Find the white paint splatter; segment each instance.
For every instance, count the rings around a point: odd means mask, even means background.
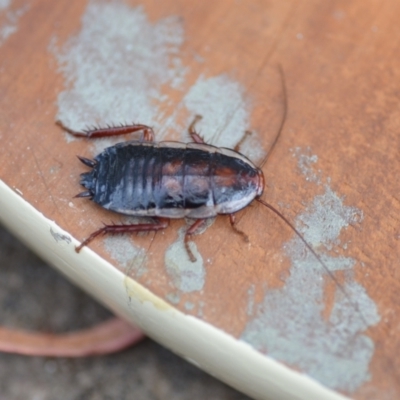
[[[285,250],[292,263],[289,277],[286,278],[284,288],[277,290],[268,290],[262,303],[258,305],[255,318],[248,323],[242,335],[243,340],[250,343],[259,350],[279,360],[295,366],[329,387],[350,392],[355,390],[370,379],[369,366],[374,350],[374,344],[370,338],[364,334],[365,330],[380,321],[376,306],[361,285],[354,281],[352,269],[357,262],[349,257],[336,257],[323,251],[335,250],[341,243],[339,238],[342,229],[362,221],[362,212],[354,207],[344,206],[343,201],[326,183],[324,194],[316,196],[312,204],[297,218],[296,226],[308,242],[317,249],[323,260],[331,271],[346,270],[346,281],[341,290],[337,287],[332,309],[327,321],[324,316],[324,288],[327,272],[309,251],[297,236],[285,245]],[[317,182],[315,173],[309,169],[311,165],[303,163],[307,157],[299,157],[299,168],[305,172],[312,182]],[[312,163],[316,162],[316,157],[311,157]]]
[[[7,10],[11,5],[11,0],[0,0],[0,46],[13,34],[17,31],[18,27],[18,21],[21,16],[28,10],[29,6],[26,5],[16,10]]]
[[[184,244],[184,235],[187,228],[185,227],[179,230],[178,235],[178,240],[171,245],[166,252],[165,257],[166,270],[172,281],[175,287],[183,292],[189,292],[198,291],[203,288],[205,281],[205,270],[202,256],[198,251],[194,242],[189,242],[190,249],[196,258],[196,262],[191,262],[186,251]]]
[[[307,209],[306,212],[299,216],[297,222],[303,234],[306,241],[316,248],[323,246],[330,251],[335,246],[340,245],[339,235],[341,230],[351,224],[360,223],[363,219],[363,212],[354,207],[348,207],[343,205],[342,199],[337,196],[328,185],[325,185],[325,194],[315,197],[312,206]]]
[[[291,150],[293,157],[296,157],[298,161],[298,167],[303,175],[305,176],[306,181],[315,182],[313,183],[320,184],[321,182],[321,171],[319,170],[316,172],[314,171],[313,166],[318,160],[317,155],[311,154],[311,149],[308,147],[304,150],[299,147],[297,147]]]
[[[134,245],[129,235],[125,237],[108,236],[104,240],[105,248],[113,259],[118,260],[119,265],[125,268],[127,275],[137,278],[141,277],[145,273],[147,272],[146,261],[147,261],[146,250]]]
[[[0,11],[1,11],[9,7],[11,3],[11,0],[0,0]]]
[[[160,120],[160,104],[168,100],[162,93],[161,86],[165,84],[176,86],[183,78],[185,71],[177,54],[183,41],[183,32],[180,20],[174,17],[166,18],[153,24],[149,22],[142,8],[132,8],[120,2],[97,2],[91,1],[83,17],[81,32],[70,40],[59,52],[53,43],[50,47],[56,55],[69,87],[59,95],[58,102],[59,109],[57,118],[70,128],[80,130],[90,126],[102,126],[136,122],[159,128]]]

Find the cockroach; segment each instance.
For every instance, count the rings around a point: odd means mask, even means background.
[[[191,218],[197,220],[185,231],[184,242],[187,253],[192,263],[196,260],[188,244],[190,237],[195,234],[205,220],[223,214],[228,215],[233,230],[248,241],[247,235],[235,226],[235,213],[246,207],[255,200],[262,204],[273,212],[288,225],[323,267],[355,309],[361,313],[324,262],[289,220],[273,206],[261,199],[265,184],[262,170],[280,137],[287,116],[287,101],[286,88],[282,68],[280,68],[284,105],[284,110],[279,129],[269,151],[259,167],[255,166],[248,158],[239,152],[239,148],[244,138],[232,149],[218,147],[205,143],[201,136],[195,131],[195,124],[202,117],[197,115],[188,130],[193,142],[189,143],[166,141],[156,143],[153,129],[147,125],[135,124],[75,131],[56,121],[64,130],[76,137],[97,138],[116,136],[137,132],[142,132],[140,140],[122,142],[107,148],[92,160],[78,156],[79,160],[92,170],[82,174],[80,183],[86,189],[75,197],[87,197],[105,209],[129,216],[148,217],[153,219],[146,223],[105,225],[91,234],[76,249],[77,253],[99,235],[162,230],[168,227],[169,219]]]
[[[170,218],[191,218],[196,220],[186,232],[184,243],[190,259],[194,263],[195,258],[188,245],[188,239],[206,219],[222,214],[228,214],[233,228],[247,240],[245,233],[236,228],[234,214],[262,195],[264,187],[264,173],[246,157],[235,150],[208,145],[195,130],[195,124],[201,117],[197,115],[188,129],[194,143],[168,142],[155,142],[153,129],[148,126],[139,124],[77,132],[57,123],[74,136],[95,138],[112,136],[139,131],[143,132],[140,140],[119,143],[107,148],[92,160],[78,156],[81,162],[91,168],[90,172],[81,174],[81,185],[87,189],[75,197],[88,197],[105,209],[126,215],[153,218],[151,223],[112,225],[106,225],[93,233],[76,248],[77,253],[99,234],[163,230],[167,227]]]

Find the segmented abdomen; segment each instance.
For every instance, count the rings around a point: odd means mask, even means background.
[[[82,174],[81,184],[93,193],[93,201],[105,208],[124,214],[142,216],[160,216],[172,218],[181,218],[185,216],[196,218],[206,218],[222,213],[234,212],[248,204],[257,195],[259,170],[242,156],[230,150],[216,148],[212,146],[199,144],[186,144],[174,142],[148,143],[126,142],[107,148],[95,158],[96,164],[91,172]]]

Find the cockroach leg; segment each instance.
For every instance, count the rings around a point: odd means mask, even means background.
[[[247,138],[247,137],[251,135],[253,133],[250,131],[245,131],[244,135],[242,137],[239,141],[235,146],[234,149],[236,152],[240,152],[240,148],[244,142]]]
[[[194,119],[190,125],[188,129],[190,135],[195,143],[199,143],[204,144],[206,143],[202,137],[196,132],[195,127],[196,123],[203,118],[199,115],[196,115]]]
[[[236,215],[234,214],[229,214],[230,222],[230,223],[232,227],[235,232],[236,233],[242,236],[246,243],[250,242],[249,241],[249,238],[247,234],[242,231],[238,229],[235,223],[236,223]]]
[[[189,246],[189,237],[195,234],[198,228],[203,224],[206,219],[198,219],[188,228],[185,234],[184,241],[185,248],[191,262],[196,262],[196,258],[191,250]]]
[[[147,127],[143,132],[143,141],[148,142],[154,142],[155,138],[154,132],[152,128],[151,127]]]
[[[110,225],[106,225],[94,232],[78,246],[75,249],[78,254],[82,248],[86,246],[98,236],[102,234],[117,234],[133,232],[154,231],[166,229],[169,223],[169,219],[165,218],[153,218],[154,223],[133,224],[122,224],[118,225],[114,224]]]
[[[138,124],[124,125],[112,127],[87,129],[82,131],[76,131],[71,129],[64,125],[61,121],[57,121],[56,124],[66,131],[74,136],[78,137],[91,138],[98,138],[116,136],[142,131],[143,132],[142,137],[140,141],[153,142],[154,140],[154,132],[152,128],[146,125]]]

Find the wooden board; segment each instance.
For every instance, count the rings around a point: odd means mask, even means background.
[[[299,396],[305,398],[347,395],[358,399],[398,397],[400,391],[397,356],[400,344],[397,333],[399,274],[396,269],[400,238],[397,187],[399,139],[399,35],[397,19],[399,5],[393,0],[382,5],[371,1],[340,2],[216,1],[75,2],[39,0],[27,2],[16,0],[0,9],[0,51],[0,136],[1,220],[54,265],[116,312],[135,321],[153,337],[248,394],[258,398]],[[282,220],[258,203],[238,213],[238,227],[249,236],[249,244],[231,230],[227,217],[219,217],[192,241],[197,261],[191,264],[183,248],[184,220],[173,221],[165,232],[141,236],[100,238],[77,256],[73,247],[105,222],[128,220],[73,196],[80,191],[79,174],[86,170],[74,155],[91,157],[116,141],[104,140],[96,143],[72,139],[54,124],[57,118],[74,129],[135,121],[153,126],[158,139],[188,141],[187,127],[196,113],[204,115],[198,129],[209,143],[233,148],[247,129],[254,133],[243,143],[243,153],[259,164],[276,137],[284,110],[279,64],[284,70],[288,101],[288,114],[278,143],[263,169],[267,184],[262,198],[282,212],[297,228],[329,267],[329,273]]]

